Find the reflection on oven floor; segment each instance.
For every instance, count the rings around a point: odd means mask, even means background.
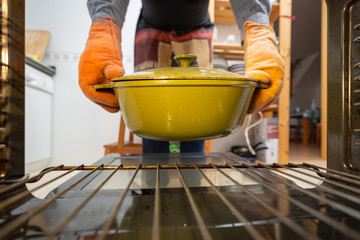
[[[306,147],[305,147],[300,143],[290,142],[289,149],[289,162],[303,163],[304,162],[311,163],[322,166],[322,167],[326,167],[326,159],[322,159],[321,156],[321,148],[316,146],[317,145],[310,145]]]
[[[262,164],[252,164],[231,153],[223,154],[189,155],[133,155],[129,156],[107,155],[93,166],[62,166],[43,170],[58,174],[50,179],[43,178],[36,183],[40,188],[42,184],[53,183],[56,177],[74,175],[42,199],[35,198],[19,184],[0,188],[1,201],[0,238],[40,238],[53,239],[57,236],[61,239],[113,239],[250,239],[359,239],[360,209],[360,177],[352,176],[307,164],[268,165]],[[312,188],[303,188],[291,181],[289,177],[295,181],[306,181]]]
[[[31,191],[34,196],[40,198],[45,198],[51,190],[57,187],[65,181],[73,177],[80,172],[75,171],[65,178],[63,178],[50,184],[47,187],[37,188],[44,183],[61,175],[61,172],[53,172],[46,175],[39,182],[27,184],[27,188]],[[283,173],[291,172],[292,176],[288,176],[284,174],[279,173],[279,175],[293,182],[303,188],[313,188],[322,183],[322,178],[318,177],[316,173],[300,169],[299,172],[284,169]],[[156,185],[156,169],[150,169],[138,173],[132,184],[131,189],[155,189]],[[127,184],[131,179],[135,170],[123,170],[114,174],[110,180],[106,182],[102,189],[125,189]],[[178,175],[176,169],[168,169],[168,170],[160,172],[160,188],[183,188],[181,181]],[[209,187],[211,186],[204,177],[199,174],[196,169],[186,169],[182,171],[184,176],[187,179],[189,187]],[[231,186],[235,184],[225,176],[221,174],[214,169],[204,169],[203,172],[216,186]],[[232,169],[224,169],[223,171],[229,176],[234,178],[243,185],[256,185],[257,183],[244,175],[241,175]],[[103,171],[96,177],[96,181],[90,181],[84,188],[84,190],[90,190],[96,188],[99,181],[103,181],[112,173],[108,171]]]
[[[320,150],[315,146],[311,146],[304,150],[301,144],[290,143],[290,163],[300,164],[303,163],[309,163],[326,168],[326,160],[320,159]],[[42,181],[34,183],[27,184],[28,189],[32,192],[33,195],[39,198],[44,198],[50,191],[58,186],[65,181],[76,175],[76,171],[68,176],[62,178],[62,179],[49,184],[45,187],[40,188],[35,191],[31,191],[43,182],[45,182],[61,174],[58,172],[53,172],[43,177]],[[129,170],[127,173],[115,174],[110,181],[103,186],[103,189],[119,189],[124,188],[126,183],[131,177],[133,170]],[[156,170],[147,170],[149,171],[139,173],[134,182],[132,188],[141,188],[141,186],[146,186],[149,188],[155,188],[155,184],[154,180],[150,181],[150,182],[145,179],[154,179]],[[312,176],[316,176],[316,173],[303,171],[303,172],[313,175],[311,176],[306,176],[295,172],[291,173],[296,176],[301,176],[303,180],[300,180],[296,178],[283,175],[282,176],[292,181],[303,188],[313,188],[314,184],[307,183],[307,181],[311,181],[316,184],[321,184],[322,180],[316,179]],[[182,187],[175,169],[170,170],[166,173],[161,172],[161,179],[167,179],[167,185],[163,184],[162,187],[170,188],[175,187]],[[204,172],[214,181],[215,185],[220,186],[232,185],[232,183],[220,174],[217,174],[215,170],[207,169]],[[198,183],[190,181],[190,185],[209,186],[204,179]],[[255,183],[245,177],[240,181],[244,184],[253,184]],[[195,170],[192,169],[185,171],[185,175],[189,170],[188,176],[197,176],[190,173]],[[99,178],[105,179],[107,173],[99,174]],[[225,169],[230,175],[234,174],[233,170]],[[120,161],[115,161],[114,164],[120,164]],[[89,186],[95,185],[94,183],[90,183]],[[34,172],[34,174],[38,174],[38,172]],[[118,179],[122,177],[122,181]]]

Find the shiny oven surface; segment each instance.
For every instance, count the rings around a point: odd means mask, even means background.
[[[359,174],[360,170],[360,0],[347,0],[335,1],[327,0],[328,14],[328,107],[328,126],[328,167],[330,168]]]
[[[39,175],[0,189],[1,196],[0,207],[3,213],[0,228],[0,238],[91,239],[224,239],[338,239],[346,238],[359,240],[360,208],[360,177],[307,164],[268,165],[251,163],[231,153],[209,154],[132,155],[124,156],[114,154],[108,155],[92,166],[59,166],[46,169]],[[50,183],[75,172],[76,174],[49,193],[44,199],[35,198],[26,188],[31,188],[35,192]]]

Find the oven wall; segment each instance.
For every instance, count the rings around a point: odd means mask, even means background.
[[[359,126],[360,112],[358,107],[359,103],[359,98],[357,91],[359,84],[356,77],[359,76],[359,70],[357,64],[360,60],[359,49],[360,43],[355,40],[360,34],[360,30],[357,26],[360,22],[360,0],[345,0],[333,1],[327,0],[328,10],[328,24],[329,28],[328,41],[328,106],[329,104],[328,113],[328,160],[327,167],[342,171],[347,171],[358,174],[360,170],[360,151],[359,134],[360,130]]]
[[[0,2],[1,29],[0,46],[0,92],[1,98],[0,129],[0,178],[7,177],[18,177],[24,175],[24,110],[24,67],[25,63],[24,52],[24,0],[18,0],[6,1],[4,0]]]

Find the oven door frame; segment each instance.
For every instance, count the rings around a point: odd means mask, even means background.
[[[354,98],[353,94],[354,80],[353,81],[354,68],[352,52],[353,43],[351,37],[352,26],[351,19],[351,14],[352,8],[355,4],[360,5],[360,0],[345,0],[337,1],[327,0],[328,20],[328,55],[327,59],[328,83],[328,115],[327,144],[328,142],[327,164],[328,168],[351,173],[359,174],[360,166],[360,160],[355,157],[360,150],[360,146],[356,146],[354,142],[360,141],[360,133],[355,132],[357,127],[353,123],[355,117],[354,111],[359,109],[354,109]]]

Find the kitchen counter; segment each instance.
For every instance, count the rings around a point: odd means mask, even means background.
[[[39,61],[38,61],[26,56],[25,59],[25,63],[43,72],[52,77],[54,76],[56,72],[55,67],[52,67],[46,64]]]

